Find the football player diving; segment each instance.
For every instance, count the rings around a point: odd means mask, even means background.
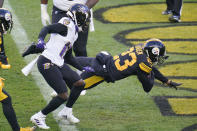
[[[4,46],[4,42],[3,35],[7,33],[8,31],[10,34],[12,27],[13,23],[12,19],[12,15],[11,12],[6,9],[0,8],[0,67],[3,69],[10,69],[11,67],[10,63],[9,65],[8,63],[8,59],[5,52]]]
[[[130,49],[118,55],[112,56],[109,53],[105,52],[98,53],[95,58],[85,57],[76,57],[76,59],[86,70],[81,74],[81,78],[84,80],[85,84],[84,86],[71,88],[71,92],[69,98],[67,102],[66,107],[71,108],[74,104],[78,98],[82,90],[86,90],[92,88],[101,83],[105,81],[108,82],[114,82],[125,78],[132,75],[136,75],[139,81],[140,81],[145,92],[150,92],[154,84],[154,80],[155,78],[162,82],[170,87],[177,89],[177,86],[181,86],[181,83],[177,83],[172,81],[167,78],[155,67],[152,65],[159,65],[163,63],[167,59],[165,46],[161,40],[157,39],[148,39],[144,44],[140,44],[130,48]],[[65,112],[67,112],[67,108],[63,108],[58,115],[62,115],[66,118]]]
[[[176,87],[181,85],[181,83],[177,83],[172,81],[167,78],[155,67],[152,65],[159,65],[161,64],[167,59],[165,46],[161,40],[157,39],[150,39],[145,42],[145,44],[140,44],[130,48],[130,49],[118,55],[112,56],[108,53],[106,52],[102,52],[98,54],[97,54],[95,58],[77,57],[76,58],[79,63],[85,68],[88,68],[81,74],[81,78],[84,80],[85,84],[84,87],[76,88],[78,87],[73,87],[66,105],[67,107],[72,108],[73,104],[75,103],[79,96],[81,91],[85,89],[86,90],[92,88],[101,83],[105,81],[108,82],[114,82],[125,78],[132,75],[137,75],[138,80],[140,81],[145,92],[150,92],[154,84],[154,78],[158,79],[158,80],[167,85],[170,87],[177,89],[178,88]],[[63,109],[58,114],[62,114],[67,111]]]
[[[55,90],[58,95],[51,100],[42,110],[35,114],[29,119],[37,126],[42,129],[49,129],[50,127],[46,125],[45,120],[48,114],[56,109],[65,102],[68,98],[68,94],[67,85],[70,87],[75,87],[80,88],[86,85],[79,75],[66,64],[69,64],[78,69],[82,71],[83,67],[76,61],[72,54],[72,47],[74,43],[78,37],[78,32],[86,30],[89,24],[90,18],[90,12],[89,8],[85,5],[81,4],[76,4],[71,7],[67,13],[67,17],[64,17],[58,21],[60,22],[43,27],[39,34],[38,39],[38,43],[36,44],[33,43],[26,51],[31,51],[31,49],[35,49],[37,53],[38,52],[44,49],[44,50],[38,59],[37,64],[38,69],[48,84]],[[66,118],[69,122],[73,123],[77,123],[80,121],[72,115],[72,108],[64,107],[68,110],[63,114],[67,116]],[[49,41],[45,44],[44,40],[47,34],[51,34]],[[62,115],[59,116],[64,119]],[[22,55],[25,56],[25,54]]]
[[[18,123],[14,109],[12,105],[11,96],[7,93],[3,87],[4,87],[4,83],[3,81],[4,79],[0,77],[0,101],[2,104],[2,106],[3,112],[13,131],[34,131],[35,129],[35,127],[31,127],[21,128]]]

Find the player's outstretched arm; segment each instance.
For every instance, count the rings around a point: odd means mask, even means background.
[[[22,57],[28,56],[27,55],[40,53],[44,51],[44,47],[42,50],[42,48],[38,48],[36,43],[35,42],[31,42],[33,43],[28,47],[27,48],[24,52],[23,51]]]
[[[178,86],[182,85],[182,83],[178,83],[171,81],[173,80],[168,80],[168,78],[163,75],[157,68],[153,67],[152,69],[155,75],[156,80],[157,79],[168,86],[172,88],[173,88],[177,89],[177,85]]]
[[[183,83],[178,83],[171,81],[173,80],[168,80],[166,83],[169,87],[174,88],[177,90],[177,86],[183,85],[181,84]]]

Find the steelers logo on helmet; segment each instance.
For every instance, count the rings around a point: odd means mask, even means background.
[[[5,15],[5,19],[6,21],[10,21],[11,19],[11,14],[10,13],[6,13]]]
[[[160,51],[158,47],[154,47],[153,49],[152,47],[152,54],[156,55],[160,55],[159,54]]]
[[[148,56],[154,64],[162,64],[167,57],[165,56],[166,54],[165,46],[161,40],[154,38],[152,39],[150,39],[146,41],[144,46],[144,50]]]

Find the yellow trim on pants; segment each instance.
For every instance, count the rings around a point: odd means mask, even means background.
[[[97,83],[102,82],[100,81],[104,80],[104,78],[99,76],[93,75],[95,76],[92,76],[84,80],[86,85],[85,86],[84,88],[86,89],[92,86]]]
[[[2,89],[0,89],[1,90],[0,93],[0,101],[1,101],[7,98],[8,96],[2,92]]]
[[[2,92],[3,87],[4,85],[3,81],[4,79],[0,77],[0,101],[1,101],[7,98],[8,96]]]

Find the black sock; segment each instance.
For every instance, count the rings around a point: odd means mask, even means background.
[[[71,91],[69,98],[66,105],[67,107],[72,108],[72,107],[80,95],[81,92],[84,88],[84,86],[77,86],[79,87],[74,86]]]
[[[9,96],[4,100],[3,99],[2,104],[3,112],[11,127],[13,131],[20,131],[20,127],[17,121],[16,115],[12,105],[11,98],[8,94],[5,94]]]
[[[1,38],[0,51],[0,55],[5,56],[4,44],[3,35],[1,32],[0,35],[1,33],[0,38],[1,36],[0,40]]]
[[[41,112],[45,115],[46,115],[58,108],[60,105],[64,103],[67,99],[65,100],[61,98],[58,96],[57,96],[53,98],[49,103]]]

